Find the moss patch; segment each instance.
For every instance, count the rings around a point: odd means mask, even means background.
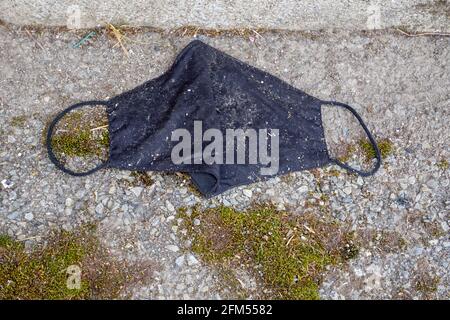
[[[342,162],[346,162],[350,160],[351,156],[355,153],[356,149],[357,148],[353,145],[348,145],[345,147],[345,151],[341,154],[343,155],[338,156],[338,160]]]
[[[438,285],[439,285],[440,279],[439,277],[431,275],[432,274],[421,274],[416,278],[415,283],[415,289],[422,294],[425,299],[432,299],[434,294],[436,293]]]
[[[92,139],[91,133],[87,130],[77,132],[73,133],[65,133],[54,137],[52,141],[52,145],[55,151],[59,153],[62,153],[68,156],[79,156],[84,157],[96,153],[97,148],[96,144],[91,143]]]
[[[338,160],[344,163],[348,162],[352,156],[357,155],[363,157],[365,162],[368,163],[373,159],[376,158],[376,154],[375,150],[370,142],[367,138],[361,138],[356,144],[352,144],[346,145],[344,151],[340,153],[337,157]],[[394,145],[390,140],[385,138],[385,139],[376,140],[379,148],[382,158],[385,158],[394,153]]]
[[[319,299],[318,287],[320,283],[321,276],[327,266],[339,263],[353,257],[357,254],[356,244],[350,242],[352,234],[344,232],[336,222],[320,220],[310,215],[294,217],[287,212],[277,210],[272,204],[255,206],[243,212],[227,207],[221,206],[216,208],[203,210],[194,207],[191,212],[187,209],[180,209],[179,214],[182,222],[180,230],[186,230],[186,235],[191,241],[191,250],[208,263],[238,267],[244,267],[254,274],[260,277],[264,286],[270,294],[266,294],[263,298],[287,299]]]
[[[368,139],[360,139],[358,143],[365,157],[366,161],[369,161],[376,157],[376,152],[372,145]],[[393,153],[394,149],[393,144],[389,139],[382,139],[378,141],[377,142],[381,155],[382,158],[386,158],[388,156]]]
[[[21,128],[24,127],[26,122],[27,118],[25,115],[20,115],[22,116],[15,116],[11,118],[10,123],[13,126]]]
[[[233,294],[233,298],[243,300],[250,298],[247,291],[243,286],[238,277],[235,270],[230,270],[229,266],[217,266],[218,274],[220,278],[220,290],[226,290]]]
[[[101,132],[100,137],[98,141],[99,145],[106,148],[109,147],[110,142],[109,131],[103,130],[105,131]]]
[[[147,172],[143,171],[132,171],[131,174],[136,180],[137,183],[138,181],[138,184],[146,186],[151,186],[154,182],[150,175]]]
[[[445,159],[440,160],[437,164],[436,164],[438,168],[442,169],[443,170],[447,170],[449,168],[449,164],[447,160]]]
[[[0,235],[0,299],[111,299],[118,298],[122,292],[125,284],[134,280],[134,275],[127,272],[129,269],[127,265],[111,258],[95,236],[95,228],[89,225],[72,232],[61,231],[49,238],[46,246],[36,248],[30,253],[26,252],[22,243],[15,241],[4,235]],[[81,271],[80,286],[68,286],[70,268]]]
[[[202,197],[202,195],[198,189],[193,182],[191,177],[186,173],[180,172],[175,172],[173,175],[177,181],[177,183],[181,186],[186,186],[189,192],[189,193],[193,194],[198,197]]]
[[[357,257],[359,253],[359,246],[355,239],[355,235],[354,232],[349,232],[351,233],[346,233],[343,239],[343,245],[341,249],[340,254],[344,261],[345,260],[349,260],[353,259]]]
[[[397,253],[401,252],[406,249],[408,244],[405,238],[403,238],[403,234],[396,231],[388,230],[381,230],[365,228],[358,230],[358,239],[361,246],[379,252],[387,254],[390,253]]]
[[[52,141],[52,147],[57,154],[62,154],[68,157],[90,157],[95,156],[103,158],[107,157],[109,142],[109,135],[107,121],[106,117],[99,112],[89,113],[78,111],[73,111],[64,117],[56,129]]]
[[[339,177],[340,175],[340,171],[336,169],[332,168],[328,171],[328,173],[330,176]],[[341,162],[343,161],[341,160],[340,160]]]

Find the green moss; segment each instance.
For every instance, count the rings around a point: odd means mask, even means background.
[[[324,202],[329,202],[329,196],[326,194],[322,193],[320,196],[320,200]]]
[[[14,244],[14,242],[11,237],[10,237],[6,235],[0,234],[0,248],[6,248]]]
[[[314,192],[310,191],[309,193],[308,191],[308,196],[305,202],[304,207],[305,210],[310,209],[314,209],[314,211],[319,212],[320,212],[325,215],[329,213],[330,212],[329,195],[325,194],[326,193],[321,193],[319,198],[316,198]]]
[[[333,168],[329,170],[329,174],[330,176],[339,177],[340,175],[340,171],[336,169]],[[342,162],[342,158],[340,161]]]
[[[368,139],[361,139],[358,143],[365,157],[366,161],[369,161],[376,157],[376,153],[375,150],[372,145]],[[386,158],[388,156],[393,153],[394,149],[393,144],[389,139],[382,139],[378,141],[377,142],[381,155],[382,158]]]
[[[73,111],[64,117],[61,121],[56,130],[52,140],[52,145],[55,152],[70,157],[76,156],[81,157],[99,156],[102,157],[108,150],[110,140],[109,133],[107,129],[106,119],[102,118],[100,114],[92,114],[94,115],[85,114],[80,111]],[[48,128],[45,128],[45,135]]]
[[[139,184],[141,184],[145,186],[151,186],[154,182],[150,175],[147,172],[143,171],[132,171],[131,174],[131,176],[135,177],[135,178]]]
[[[289,184],[295,181],[296,179],[295,175],[291,173],[287,174],[285,174],[280,177],[280,180],[285,183]]]
[[[63,153],[68,156],[86,156],[95,153],[91,141],[91,133],[87,130],[74,133],[66,133],[55,136],[52,141],[52,145],[55,151],[59,153]]]
[[[27,117],[23,115],[19,116],[12,117],[12,118],[10,122],[12,126],[19,127],[24,127],[27,119]]]
[[[109,147],[110,142],[109,131],[106,131],[106,130],[102,132],[100,136],[99,143],[102,146],[107,148],[108,147]]]
[[[447,160],[445,159],[440,160],[437,164],[436,164],[438,168],[442,169],[443,170],[447,170],[449,168],[449,164]]]
[[[101,133],[100,135],[94,136],[90,130],[81,130],[68,133],[62,133],[54,136],[52,140],[52,145],[55,151],[59,153],[62,153],[69,157],[73,156],[86,157],[95,155],[100,156],[105,149],[109,146],[109,133],[106,131]]]
[[[186,185],[187,188],[190,193],[193,194],[198,197],[202,197],[202,195],[198,189],[192,181],[191,177],[188,174],[180,172],[176,172],[175,175],[177,180],[178,179],[180,182],[180,184]]]
[[[79,299],[100,298],[109,299],[118,297],[127,278],[124,272],[125,268],[107,256],[94,235],[91,226],[86,226],[76,231],[70,232],[63,231],[56,234],[48,240],[47,245],[35,249],[30,253],[26,252],[21,242],[14,241],[6,236],[0,236],[0,299]],[[67,286],[68,275],[67,271],[69,266],[77,266],[82,270],[79,289]]]
[[[327,266],[351,258],[342,254],[344,243],[340,243],[340,248],[330,248],[327,241],[339,227],[333,222],[319,222],[311,217],[292,218],[287,212],[279,211],[272,205],[260,205],[243,212],[227,207],[221,206],[213,209],[201,210],[195,207],[189,215],[187,209],[181,209],[178,216],[182,218],[183,224],[182,229],[187,230],[187,235],[192,242],[191,249],[207,263],[231,265],[238,262],[242,265],[248,266],[258,274],[262,274],[262,281],[272,294],[271,298],[294,299],[319,299],[318,286],[320,282],[320,276]],[[200,221],[200,225],[196,225],[196,220]]]
[[[357,257],[359,253],[359,247],[355,240],[355,234],[354,232],[346,234],[346,236],[345,243],[341,250],[341,256],[342,256],[344,260],[349,260],[353,259]]]
[[[399,249],[401,250],[405,250],[407,247],[408,243],[407,243],[406,239],[405,239],[402,237],[401,236],[398,240]]]
[[[438,285],[440,281],[439,277],[426,274],[422,275],[416,279],[415,286],[416,290],[424,294],[425,295],[429,295],[435,293],[437,290]]]
[[[342,155],[338,157],[338,160],[342,162],[346,162],[350,160],[351,156],[355,153],[356,149],[357,148],[353,145],[347,145],[345,149],[345,151]]]
[[[237,299],[244,300],[249,298],[248,293],[243,287],[241,283],[238,279],[235,271],[230,268],[226,266],[222,266],[218,268],[218,274],[221,278],[220,285],[220,289],[227,289],[231,293],[233,298]]]

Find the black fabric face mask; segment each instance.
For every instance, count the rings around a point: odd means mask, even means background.
[[[343,103],[317,99],[293,87],[276,77],[238,60],[196,39],[188,44],[177,57],[170,69],[162,75],[107,101],[89,101],[76,104],[61,112],[50,125],[47,134],[47,148],[50,159],[61,170],[75,176],[84,176],[106,167],[144,171],[175,171],[188,173],[201,193],[207,197],[217,195],[231,188],[291,172],[314,168],[334,163],[352,172],[365,176],[372,175],[379,169],[381,162],[380,151],[374,139],[361,118],[354,109]],[[110,142],[109,159],[95,168],[85,172],[75,172],[66,168],[53,152],[51,141],[57,122],[68,112],[87,105],[105,105],[108,117]],[[322,122],[321,106],[326,104],[346,108],[355,116],[366,133],[376,153],[377,162],[372,170],[367,172],[354,169],[330,156],[327,149]],[[241,129],[246,133],[256,133],[257,137],[247,136],[247,143],[239,144],[237,140],[226,139],[226,129]],[[181,131],[191,135],[192,141],[183,144],[187,149],[180,149],[181,139],[173,136],[177,129],[186,129]],[[247,151],[244,159],[238,155],[219,161],[227,150],[239,151],[240,147]],[[202,150],[207,150],[208,146],[212,159],[201,158]],[[180,155],[184,160],[173,162],[172,152]],[[257,142],[257,150],[250,147],[250,138]],[[200,135],[203,139],[199,144],[194,137]],[[210,133],[223,134],[222,140]],[[183,153],[188,149],[192,150],[192,155]],[[216,148],[210,147],[214,141]]]

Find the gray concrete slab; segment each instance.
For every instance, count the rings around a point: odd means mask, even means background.
[[[369,0],[346,0],[342,1],[326,0],[251,0],[244,1],[236,0],[161,0],[157,1],[135,0],[118,0],[114,1],[92,0],[80,0],[76,1],[62,0],[1,0],[0,5],[0,19],[15,24],[23,25],[36,24],[47,26],[68,26],[72,28],[87,28],[110,22],[114,24],[126,24],[134,26],[148,26],[168,29],[189,25],[207,28],[258,28],[304,30],[337,29],[359,30],[388,28],[404,26],[413,30],[449,31],[449,5],[447,0],[399,0],[393,1]]]

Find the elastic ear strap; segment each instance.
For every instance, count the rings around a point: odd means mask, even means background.
[[[56,126],[59,121],[67,114],[73,110],[84,106],[91,105],[103,105],[108,106],[108,103],[105,101],[87,101],[75,104],[67,108],[58,114],[49,125],[46,138],[46,143],[48,155],[50,159],[59,169],[68,174],[75,176],[85,176],[93,173],[107,166],[108,161],[103,162],[94,168],[84,172],[76,172],[71,170],[67,168],[58,160],[53,151],[52,143],[52,137]]]
[[[334,163],[347,170],[358,174],[362,176],[368,176],[372,175],[380,168],[381,164],[381,154],[378,146],[375,140],[370,132],[359,114],[353,108],[346,104],[340,102],[332,101],[322,101],[322,104],[324,104],[343,107],[351,112],[356,118],[359,122],[361,126],[364,130],[369,140],[375,151],[377,161],[373,169],[369,171],[362,171],[351,167],[334,158],[330,158]]]

